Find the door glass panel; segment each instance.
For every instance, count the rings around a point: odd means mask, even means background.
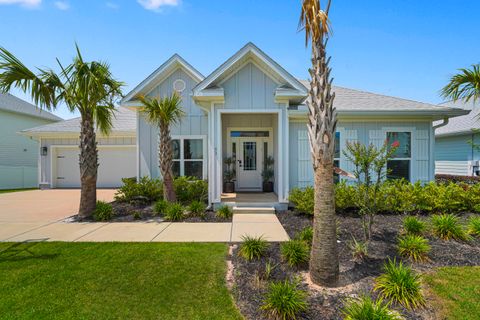
[[[256,156],[257,152],[257,149],[256,142],[244,142],[244,155],[243,153],[244,159],[244,163],[243,170],[246,171],[252,171],[256,170],[257,166]]]
[[[231,137],[269,137],[269,131],[231,131]]]

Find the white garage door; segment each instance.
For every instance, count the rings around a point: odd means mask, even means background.
[[[121,179],[125,177],[136,177],[136,157],[135,146],[110,146],[106,147],[99,146],[99,164],[97,182],[97,187],[102,188],[109,188],[122,186]],[[78,147],[66,148],[61,147],[56,149],[55,161],[56,173],[53,177],[55,181],[55,187],[60,188],[71,188],[80,187],[79,158],[79,152]]]

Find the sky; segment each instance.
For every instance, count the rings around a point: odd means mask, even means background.
[[[304,34],[297,31],[301,0],[61,0],[0,0],[0,45],[10,51],[29,67],[49,67],[57,70],[55,57],[67,65],[75,54],[75,41],[79,46],[85,59],[108,61],[115,77],[126,83],[125,94],[143,80],[174,53],[179,54],[206,76],[248,42],[253,42],[294,76],[304,79],[308,77],[310,50],[305,47]],[[431,103],[441,103],[439,91],[457,70],[480,62],[480,23],[478,19],[480,0],[333,0],[330,15],[333,32],[327,49],[332,58],[334,84],[341,86]],[[54,113],[64,118],[75,117],[64,107],[60,106]],[[27,100],[28,96],[13,90],[13,93]]]

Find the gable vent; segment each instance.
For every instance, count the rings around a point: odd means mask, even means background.
[[[180,93],[184,91],[186,87],[186,85],[185,81],[181,79],[178,79],[173,82],[173,89],[178,92]]]

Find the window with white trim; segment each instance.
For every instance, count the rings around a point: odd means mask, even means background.
[[[340,159],[341,155],[340,144],[340,132],[337,131],[335,134],[335,138],[334,155],[334,166],[338,168],[340,168]],[[334,183],[338,183],[340,181],[340,177],[339,174],[334,172]]]
[[[387,137],[386,137],[388,148],[396,147],[396,149],[392,155],[391,159],[387,161],[387,179],[405,179],[410,181],[411,171],[411,138],[411,132],[386,132]]]
[[[186,137],[184,138],[180,138],[172,139],[173,159],[173,164],[172,169],[175,177],[184,176],[194,177],[200,179],[204,179],[204,138],[190,138]]]

